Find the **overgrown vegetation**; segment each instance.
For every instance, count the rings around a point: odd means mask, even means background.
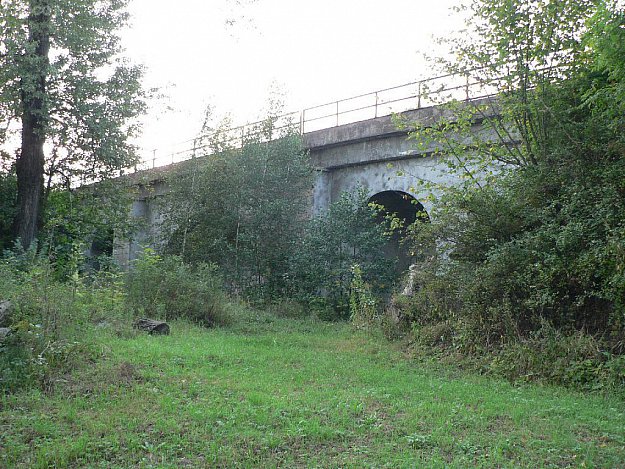
[[[230,308],[215,266],[208,264],[188,265],[176,256],[161,257],[148,249],[128,274],[104,269],[79,276],[77,269],[72,275],[65,275],[68,264],[62,264],[60,273],[56,261],[39,253],[33,248],[26,251],[21,250],[7,251],[0,261],[0,283],[1,301],[9,306],[7,314],[0,317],[0,327],[8,328],[8,335],[0,337],[0,392],[13,391],[23,387],[39,387],[49,391],[71,371],[99,359],[101,353],[92,339],[84,340],[96,330],[109,331],[124,337],[133,337],[132,324],[134,319],[145,316],[169,321],[182,319],[206,326],[226,325],[230,319]]]
[[[273,121],[270,117],[266,122],[246,135],[242,148],[235,148],[219,132],[207,146],[213,153],[201,162],[190,161],[168,179],[171,189],[162,202],[165,252],[172,253],[193,264],[212,262],[219,266],[229,291],[259,304],[269,304],[286,300],[297,300],[314,313],[328,319],[348,319],[351,272],[353,263],[361,263],[365,278],[372,283],[376,294],[387,294],[393,283],[393,261],[386,258],[384,248],[388,240],[387,224],[376,221],[377,210],[369,205],[365,192],[345,194],[324,213],[311,218],[309,212],[313,173],[299,135],[288,129],[278,133],[273,126]]]
[[[389,259],[384,251],[389,239],[389,224],[378,220],[378,209],[368,204],[366,192],[362,190],[354,194],[344,194],[323,213],[309,221],[301,239],[296,244],[296,248],[291,259],[291,265],[288,273],[292,296],[311,305],[321,317],[348,319],[350,315],[350,296],[352,292],[353,268],[358,264],[359,274],[364,281],[368,282],[375,295],[382,299],[386,297],[394,285],[394,259]]]
[[[0,290],[3,302],[10,302],[7,314],[2,317],[0,326],[9,328],[10,332],[0,343],[0,392],[13,391],[22,387],[40,387],[46,390],[52,390],[65,374],[97,359],[101,353],[92,341],[83,341],[85,332],[103,323],[112,324],[121,332],[129,327],[124,301],[123,284],[118,274],[102,272],[93,277],[81,279],[76,276],[61,279],[54,273],[54,266],[47,257],[37,254],[34,247],[26,251],[17,251],[5,254],[4,259],[0,260]]]
[[[2,413],[0,418],[17,425],[0,437],[15,445],[0,462],[35,466],[93,463],[90,454],[119,465],[153,463],[162,447],[161,461],[183,465],[186,453],[206,450],[210,456],[191,464],[248,461],[296,465],[322,449],[342,448],[332,457],[318,456],[319,465],[350,462],[338,453],[407,465],[419,458],[444,464],[523,465],[616,464],[623,457],[622,413],[618,401],[593,402],[563,393],[568,407],[534,413],[542,405],[554,407],[553,399],[535,399],[536,388],[501,386],[520,400],[498,397],[507,411],[483,405],[494,397],[485,390],[495,382],[473,377],[441,399],[437,391],[451,385],[435,373],[422,377],[376,336],[379,326],[394,337],[403,331],[414,356],[428,354],[518,382],[539,381],[621,395],[625,380],[625,27],[625,14],[610,2],[534,2],[522,5],[495,0],[471,1],[473,37],[453,43],[458,60],[449,71],[475,71],[498,93],[495,98],[469,103],[452,101],[437,126],[417,129],[411,136],[445,161],[461,183],[448,188],[422,181],[418,192],[430,191],[436,205],[429,222],[402,227],[419,263],[411,274],[413,295],[396,295],[392,303],[400,322],[394,331],[381,313],[395,284],[394,262],[385,249],[395,223],[368,201],[366,192],[342,195],[326,212],[312,218],[308,212],[314,174],[299,136],[276,126],[272,118],[245,134],[240,148],[222,131],[206,144],[210,151],[182,164],[168,181],[171,191],[162,203],[164,236],[124,273],[118,272],[109,256],[113,236],[132,232],[127,203],[132,194],[107,184],[73,189],[69,173],[64,186],[50,187],[40,239],[25,251],[9,232],[16,212],[16,178],[12,167],[0,174],[0,242],[11,247],[0,260],[0,300],[10,303],[9,313],[0,317],[0,390],[3,408],[15,409],[23,396],[32,407],[42,406],[35,389],[67,408],[67,421],[78,420],[75,404],[63,400],[64,392],[88,402],[129,390],[125,405],[159,405],[157,422],[141,429],[136,417],[115,416],[118,428],[130,427],[128,441],[93,442],[92,434],[75,444],[52,448],[50,431],[25,430],[35,418]],[[145,316],[174,322],[181,335],[150,342],[130,327],[134,319]],[[481,433],[476,436],[456,436],[450,428],[458,423]],[[191,428],[190,438],[165,439],[166,430],[181,430]],[[582,424],[569,416],[588,406],[593,410]],[[95,239],[102,258],[87,259],[86,249]],[[356,330],[315,320],[350,320]],[[553,418],[570,420],[576,431],[563,431]],[[502,424],[522,442],[513,442],[495,429]],[[535,433],[523,419],[528,416],[545,424]],[[78,163],[61,155],[58,164],[69,171]],[[414,399],[415,379],[429,408]],[[522,412],[507,420],[502,416],[531,401]],[[228,331],[196,329],[195,325],[229,327]],[[206,395],[219,406],[194,405]],[[467,390],[477,382],[483,387],[478,398]],[[256,348],[244,355],[239,347],[250,342]],[[354,396],[345,390],[356,381],[359,388]],[[59,423],[60,435],[76,432]],[[104,159],[104,168],[124,163]],[[128,112],[141,107],[134,97]],[[487,131],[474,132],[480,122]],[[132,149],[124,147],[125,162]]]
[[[230,289],[261,300],[282,295],[285,289],[284,276],[295,242],[302,234],[302,224],[306,216],[313,174],[299,135],[288,130],[280,134],[273,127],[272,118],[259,128],[250,130],[242,148],[234,147],[235,142],[223,142],[220,133],[208,145],[208,151],[215,153],[200,161],[191,161],[168,179],[171,188],[162,205],[165,219],[163,223],[166,252],[180,255],[185,261],[193,263],[208,261],[218,264]]]
[[[404,312],[417,342],[451,352],[483,357],[489,369],[515,379],[541,379],[588,388],[625,385],[625,371],[622,358],[625,348],[624,298],[625,290],[625,215],[624,66],[625,14],[611,2],[535,2],[521,6],[512,2],[472,1],[474,37],[453,43],[459,59],[453,70],[476,70],[482,80],[504,76],[496,82],[497,98],[476,104],[451,103],[452,117],[435,128],[419,129],[412,135],[425,145],[440,142],[438,153],[449,162],[449,169],[464,176],[464,183],[452,188],[431,187],[440,196],[433,223],[414,225],[416,244],[433,237],[439,241],[439,258],[429,258],[420,267],[419,288],[412,301],[405,301]],[[483,122],[489,131],[468,136],[476,119]],[[449,139],[450,132],[458,132],[459,140]]]
[[[178,256],[160,256],[150,249],[146,249],[128,274],[127,282],[128,304],[135,316],[158,318],[168,321],[176,319],[186,319],[205,326],[224,325],[228,320],[224,309],[225,297],[220,276],[215,265],[202,263],[192,266],[183,262]]]

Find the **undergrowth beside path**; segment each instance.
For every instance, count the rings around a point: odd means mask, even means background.
[[[618,399],[576,393],[559,388],[528,386],[516,387],[504,381],[421,365],[405,359],[384,340],[354,332],[348,325],[281,319],[258,314],[254,319],[229,329],[208,330],[176,322],[169,337],[138,336],[126,338],[100,331],[92,338],[103,350],[103,360],[65,377],[48,395],[35,390],[0,398],[0,467],[160,467],[528,467],[621,467],[625,458],[625,403]]]

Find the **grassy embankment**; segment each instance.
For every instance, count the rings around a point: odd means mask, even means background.
[[[68,375],[48,396],[32,390],[0,399],[0,467],[268,467],[278,466],[337,467],[622,467],[625,462],[625,403],[618,399],[581,394],[557,388],[529,386],[516,387],[505,382],[416,363],[406,359],[384,340],[354,332],[348,325],[279,319],[261,315],[243,325],[227,329],[206,330],[175,322],[171,337],[121,337],[102,331],[93,332],[104,353],[102,361]]]

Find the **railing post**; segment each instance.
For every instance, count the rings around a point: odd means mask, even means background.
[[[336,104],[336,126],[339,126],[339,101],[337,101]]]
[[[155,166],[156,156],[156,151],[158,150],[154,149],[153,152],[153,157],[152,161],[153,165],[152,167],[154,170]]]
[[[469,75],[467,72],[465,75],[466,80],[465,87],[466,101],[469,101]]]
[[[378,116],[378,102],[379,96],[378,98],[378,93],[376,90],[375,95],[375,113],[374,117],[377,118]]]
[[[422,81],[419,81],[418,84],[417,106],[417,110],[421,108],[421,96],[422,90],[421,85],[422,87]]]
[[[305,122],[305,109],[303,109],[300,114],[300,134],[302,135],[304,134]]]

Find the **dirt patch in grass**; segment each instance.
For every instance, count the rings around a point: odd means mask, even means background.
[[[509,433],[516,429],[516,425],[512,418],[507,415],[496,415],[488,418],[487,430],[492,433]]]
[[[145,382],[145,378],[141,375],[140,367],[127,361],[122,361],[121,363],[105,366],[95,367],[73,374],[67,374],[64,378],[62,383],[58,383],[55,392],[74,397],[87,397],[99,393],[106,388],[128,388],[140,383]]]

